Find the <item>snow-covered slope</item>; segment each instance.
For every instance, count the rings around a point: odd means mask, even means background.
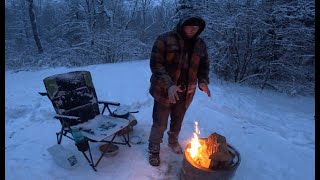
[[[171,152],[167,146],[167,136],[165,132],[164,142],[161,146],[161,166],[153,167],[148,164],[148,156],[147,152],[148,138],[152,122],[152,112],[153,100],[148,92],[150,73],[148,60],[122,63],[90,66],[75,68],[59,68],[34,71],[24,71],[16,73],[10,71],[6,72],[5,85],[5,176],[7,180],[26,179],[57,179],[61,180],[82,179],[121,179],[179,179],[179,175],[182,165],[182,155],[177,155]],[[270,91],[262,91],[213,79],[209,87],[213,96],[209,99],[203,92],[197,90],[194,100],[186,114],[179,139],[184,147],[192,137],[194,121],[198,121],[202,137],[206,137],[214,132],[224,135],[229,143],[236,147],[240,151],[242,160],[234,178],[236,180],[275,180],[288,179],[292,180],[315,179],[315,154],[314,97],[292,97]],[[57,165],[46,149],[56,143],[56,133],[61,125],[53,117],[55,113],[51,103],[46,97],[42,97],[37,93],[45,90],[42,80],[48,76],[74,70],[87,70],[91,72],[99,100],[107,100],[119,102],[141,111],[134,115],[138,118],[138,123],[131,135],[141,137],[142,144],[133,144],[131,148],[121,145],[119,152],[116,156],[108,158],[104,157],[97,168],[97,172],[93,171],[71,140],[64,138],[62,143],[64,147],[75,153],[81,165],[72,170],[64,169]],[[99,143],[92,144],[94,158],[97,159],[99,154]]]

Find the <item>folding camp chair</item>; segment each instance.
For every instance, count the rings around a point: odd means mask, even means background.
[[[132,114],[137,112],[128,112],[128,107],[122,106],[118,102],[102,101],[98,101],[94,86],[93,85],[91,75],[89,71],[74,71],[72,72],[55,75],[45,78],[43,81],[47,92],[39,92],[42,96],[46,96],[50,99],[57,114],[54,118],[59,119],[61,126],[61,130],[56,133],[57,139],[57,143],[60,144],[63,136],[68,138],[74,140],[78,150],[82,152],[84,156],[88,161],[91,167],[96,171],[96,167],[105,153],[103,151],[96,163],[93,160],[89,142],[106,142],[112,144],[118,144],[127,145],[131,147],[129,142],[130,138],[129,133],[133,126],[137,124],[137,121]],[[122,136],[125,142],[119,142],[115,140],[117,136]],[[102,115],[107,107],[110,115]],[[116,110],[112,112],[109,106],[117,106]],[[100,115],[99,104],[103,104],[103,109]],[[87,150],[89,153],[89,158],[86,154]]]

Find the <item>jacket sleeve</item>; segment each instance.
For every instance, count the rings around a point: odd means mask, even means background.
[[[162,37],[158,37],[153,45],[150,60],[150,65],[151,71],[154,77],[157,81],[160,81],[160,86],[166,90],[172,85],[174,84],[171,78],[166,70],[165,65],[165,60],[166,62],[165,55],[165,42]]]
[[[197,77],[198,79],[199,84],[202,83],[209,84],[209,64],[207,48],[206,44],[202,40],[202,45],[201,49],[203,53],[200,60],[199,68]]]

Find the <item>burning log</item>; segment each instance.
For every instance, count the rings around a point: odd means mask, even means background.
[[[231,180],[234,175],[240,163],[240,154],[234,147],[229,144],[227,144],[230,155],[231,153],[232,159],[231,164],[228,164],[228,168],[214,169],[209,168],[210,163],[211,159],[207,158],[202,159],[206,162],[203,162],[199,163],[192,158],[190,152],[186,151],[191,148],[191,143],[189,143],[185,148],[183,162],[181,172],[181,177],[180,175],[181,180],[199,180],[197,179],[206,180],[218,179],[221,180]],[[206,144],[208,140],[207,138],[199,138],[198,140],[202,146],[206,146],[208,144]],[[204,151],[201,151],[202,155],[202,156],[206,157],[207,155],[207,151],[206,147],[204,147]]]
[[[229,152],[227,143],[225,137],[215,132],[208,137],[206,144],[207,144],[207,149],[206,151],[208,155],[209,159],[211,159],[209,167],[211,169],[223,169],[227,167],[231,164],[233,158],[231,154]]]
[[[233,176],[240,163],[240,153],[232,146],[226,142],[226,138],[223,136],[214,132],[207,138],[199,138],[198,136],[200,133],[197,122],[195,122],[195,131],[193,134],[194,136],[191,140],[189,144],[185,147],[184,156],[181,172],[180,180],[192,180],[199,179],[203,180],[222,179],[232,179]]]

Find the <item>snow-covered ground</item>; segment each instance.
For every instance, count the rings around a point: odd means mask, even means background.
[[[172,153],[167,146],[167,136],[165,132],[164,142],[161,146],[161,165],[157,167],[149,166],[147,150],[148,138],[152,122],[152,110],[153,100],[148,92],[150,73],[149,60],[143,60],[124,63],[97,65],[75,68],[59,68],[34,71],[22,71],[17,73],[6,71],[5,84],[5,176],[7,180],[30,179],[66,180],[77,179],[113,179],[121,180],[134,179],[178,179],[182,165],[183,156]],[[229,143],[236,147],[241,154],[241,163],[234,176],[234,180],[280,180],[284,179],[297,180],[310,180],[315,179],[315,132],[314,109],[314,97],[292,97],[270,91],[263,91],[217,80],[212,80],[210,87],[212,97],[208,98],[205,93],[197,90],[194,100],[186,114],[179,139],[184,147],[192,137],[194,121],[199,121],[200,137],[206,137],[215,132],[224,135]],[[97,172],[93,171],[71,140],[64,138],[62,143],[64,147],[75,153],[80,164],[77,168],[70,170],[62,168],[55,163],[46,149],[56,143],[55,133],[59,130],[60,124],[54,117],[55,113],[51,103],[46,97],[42,97],[37,93],[46,91],[42,79],[48,76],[75,70],[87,70],[91,72],[99,100],[107,100],[119,102],[137,108],[140,112],[135,115],[139,123],[131,134],[142,138],[142,144],[133,144],[131,148],[127,146],[119,146],[119,153],[113,157],[103,158],[97,168]],[[99,154],[99,143],[92,144],[94,158],[97,159]]]

